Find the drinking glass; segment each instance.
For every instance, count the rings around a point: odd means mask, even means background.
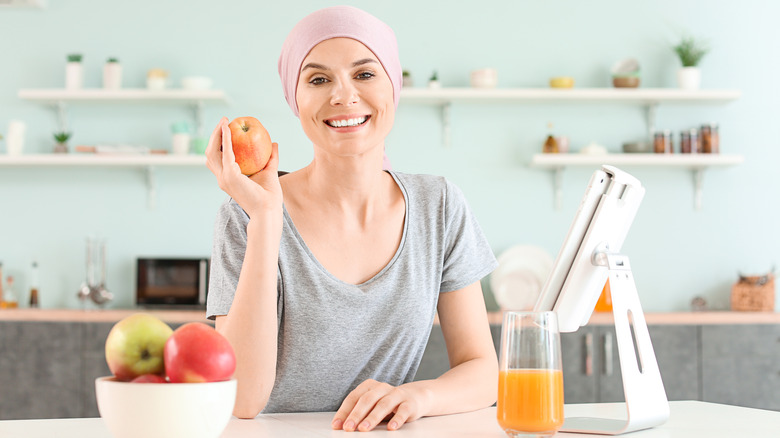
[[[553,312],[519,312],[509,311],[504,314],[500,347],[497,416],[498,423],[510,437],[550,437],[560,429],[564,421],[563,408],[564,401],[563,378],[557,315]]]

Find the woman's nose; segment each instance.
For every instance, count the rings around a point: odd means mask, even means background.
[[[331,105],[352,105],[360,101],[358,95],[356,88],[349,82],[339,81],[333,89],[333,93],[331,97]]]

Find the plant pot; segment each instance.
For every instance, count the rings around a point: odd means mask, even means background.
[[[65,87],[70,90],[81,89],[83,86],[83,65],[79,62],[66,62],[66,68]]]
[[[103,72],[103,89],[121,89],[122,69],[121,64],[114,62],[109,62],[104,65]]]
[[[684,67],[677,71],[677,75],[678,85],[680,89],[689,90],[697,90],[700,88],[701,80],[701,70],[697,67]]]
[[[68,147],[66,143],[57,143],[54,148],[54,153],[68,153]]]

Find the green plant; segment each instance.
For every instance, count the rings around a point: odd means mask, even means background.
[[[59,143],[64,143],[68,141],[72,134],[67,132],[62,131],[64,132],[58,132],[54,133],[54,137],[58,144]]]
[[[82,60],[82,55],[80,54],[68,54],[67,57],[68,62],[81,62]]]
[[[403,70],[402,72],[402,76],[405,77],[410,77],[411,75],[411,73],[407,70]]]
[[[110,57],[112,58],[108,58],[107,63],[117,63],[119,62],[118,58]]]
[[[432,75],[429,80],[432,81],[438,81],[438,76],[436,71],[433,71]]]
[[[675,51],[682,63],[683,67],[695,67],[710,50],[705,43],[689,36],[690,37],[683,37],[679,44],[673,47]]]

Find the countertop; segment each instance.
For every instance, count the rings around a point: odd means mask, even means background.
[[[464,437],[507,438],[496,422],[496,408],[491,407],[470,413],[424,418],[405,425],[397,431],[390,432],[382,425],[372,432],[351,433],[331,430],[330,423],[333,413],[264,414],[250,420],[231,419],[220,438],[243,438],[369,436],[401,438],[451,438]],[[694,401],[672,401],[670,405],[671,416],[665,424],[626,435],[632,438],[695,438],[776,437],[780,428],[780,412],[739,407]],[[0,421],[0,436],[38,438],[56,436],[60,438],[111,438],[108,430],[101,418],[83,419],[20,420]],[[577,404],[565,406],[565,416],[598,416],[618,418],[625,407],[615,403],[603,404]],[[554,438],[571,438],[604,437],[599,435],[560,432]]]
[[[36,309],[22,308],[0,310],[0,321],[48,321],[71,322],[115,322],[133,313],[144,312],[150,313],[167,322],[174,323],[181,323],[195,321],[206,321],[205,310],[165,310],[135,309],[84,310],[70,309]],[[645,318],[648,325],[697,325],[720,324],[780,324],[780,313],[774,312],[738,312],[723,311],[719,312],[682,312],[660,313],[646,313]],[[614,322],[611,313],[594,313],[590,320],[589,325],[610,325]],[[502,322],[502,312],[490,312],[488,316],[491,324],[499,326]]]

